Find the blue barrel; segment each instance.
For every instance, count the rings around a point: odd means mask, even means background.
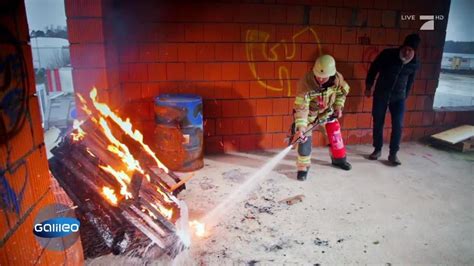
[[[154,150],[159,160],[167,166],[170,170],[184,172],[197,170],[203,167],[203,130],[202,99],[199,95],[185,94],[163,94],[156,97],[154,109],[155,115]]]

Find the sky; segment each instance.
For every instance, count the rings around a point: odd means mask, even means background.
[[[449,15],[447,31],[446,40],[447,41],[451,40],[456,41],[474,41],[474,28],[472,25],[472,18],[474,11],[474,0],[451,0],[451,5]]]
[[[53,25],[53,27],[60,26],[66,26],[66,20],[64,4],[64,0],[25,0],[25,3],[29,28],[30,31],[35,30],[44,30],[45,27]]]

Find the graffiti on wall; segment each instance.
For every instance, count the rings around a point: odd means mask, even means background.
[[[25,114],[22,104],[19,104],[24,96],[24,90],[22,80],[22,65],[20,57],[15,54],[9,54],[5,56],[0,55],[0,114],[5,132],[1,132],[5,134],[12,130],[15,126],[17,122],[23,119]]]
[[[321,54],[322,52],[319,38],[315,30],[311,27],[306,27],[294,34],[289,40],[283,39],[278,41],[277,43],[271,44],[269,42],[271,36],[268,32],[256,30],[248,30],[246,33],[246,55],[250,70],[259,85],[268,90],[277,91],[287,91],[287,96],[291,95],[291,80],[289,68],[283,64],[278,65],[279,62],[283,62],[295,60],[297,52],[299,52],[300,48],[297,44],[297,40],[307,34],[309,34],[311,40],[310,43],[316,44],[318,53]],[[276,62],[275,68],[279,84],[278,86],[267,84],[265,80],[258,71],[257,66],[258,62]]]
[[[28,173],[26,163],[24,159],[20,159],[13,162],[9,161],[12,148],[10,141],[22,128],[28,114],[28,95],[24,80],[24,61],[21,53],[21,49],[2,49],[0,55],[0,145],[5,145],[6,152],[5,156],[1,156],[0,167],[0,209],[15,213],[20,215],[22,201],[28,178]]]
[[[0,168],[0,208],[4,210],[18,214],[20,214],[21,209],[21,205],[26,187],[28,178],[27,166],[25,161],[22,161],[13,167],[10,167],[10,169],[4,169]],[[21,179],[21,186],[17,189],[13,188],[11,184],[8,181],[8,174],[11,176],[15,175],[14,179],[15,178],[19,178],[19,176],[23,176]],[[23,174],[19,171],[22,169],[24,173]]]

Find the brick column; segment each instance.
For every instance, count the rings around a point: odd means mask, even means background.
[[[19,132],[4,143],[0,143],[0,233],[0,265],[63,265],[66,261],[71,264],[82,264],[83,260],[81,242],[79,241],[65,252],[53,251],[46,250],[40,246],[33,234],[34,219],[41,208],[56,201],[53,193],[50,188],[51,184],[41,124],[41,116],[38,103],[38,98],[34,95],[36,91],[32,59],[25,8],[23,1],[6,1],[13,4],[2,4],[0,26],[10,33],[3,33],[0,38],[0,62],[5,67],[1,70],[2,82],[8,73],[8,67],[13,77],[12,85],[0,92],[0,98],[15,91],[20,92],[29,88],[28,105],[26,113],[26,119]],[[22,50],[23,57],[12,43],[7,40],[11,33]],[[9,118],[9,110],[1,109],[0,114],[3,118]],[[27,73],[26,83],[22,83],[21,72]],[[22,56],[26,65],[22,64]]]

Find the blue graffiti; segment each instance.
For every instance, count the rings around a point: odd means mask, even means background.
[[[23,200],[25,190],[28,176],[28,172],[26,171],[23,184],[19,192],[17,192],[12,188],[7,179],[6,176],[7,171],[1,168],[0,169],[0,207],[3,209],[20,214],[21,208],[21,204]],[[19,166],[12,170],[9,170],[10,174],[14,173],[18,170],[20,166],[24,165],[26,167],[24,160]]]
[[[26,114],[25,109],[27,106],[28,97],[24,82],[24,63],[21,52],[0,56],[0,113],[2,125],[6,132],[5,133],[16,131],[17,126],[24,118]],[[21,159],[10,164],[10,149],[7,143],[7,156],[6,165],[0,166],[0,208],[9,211],[14,212],[19,215],[21,210],[21,204],[23,200],[28,178],[28,172],[25,160]],[[11,178],[20,168],[24,167],[25,171],[24,181],[20,188],[12,187],[7,178],[8,174]],[[15,192],[15,189],[20,190]]]
[[[20,117],[19,118],[21,107],[22,106],[18,104],[21,100],[23,96],[23,89],[21,88],[16,88],[8,91],[5,96],[4,96],[0,102],[0,108],[8,118],[8,126],[11,128]]]
[[[0,90],[1,94],[0,103],[0,108],[2,115],[6,116],[7,120],[7,129],[11,128],[20,118],[21,120],[20,113],[23,107],[19,104],[24,96],[24,88],[21,87],[22,81],[21,83],[22,78],[21,61],[19,55],[11,54],[4,57],[0,57],[0,75],[3,79],[0,83]]]
[[[19,56],[18,56],[15,54],[11,54],[3,58],[1,58],[0,63],[0,73],[2,73],[9,70],[8,69],[7,66],[11,66],[11,69],[16,71],[21,69],[21,62]]]
[[[0,91],[4,91],[11,88],[11,85],[14,80],[17,84],[21,82],[22,74],[22,67],[21,60],[19,56],[14,54],[11,54],[5,57],[0,57],[0,75],[4,78],[0,84]]]
[[[11,65],[13,70],[20,70],[21,68],[21,61],[18,55],[14,54],[7,55],[4,59],[0,60],[0,73],[4,72],[7,68],[6,69],[7,64],[9,64]]]

